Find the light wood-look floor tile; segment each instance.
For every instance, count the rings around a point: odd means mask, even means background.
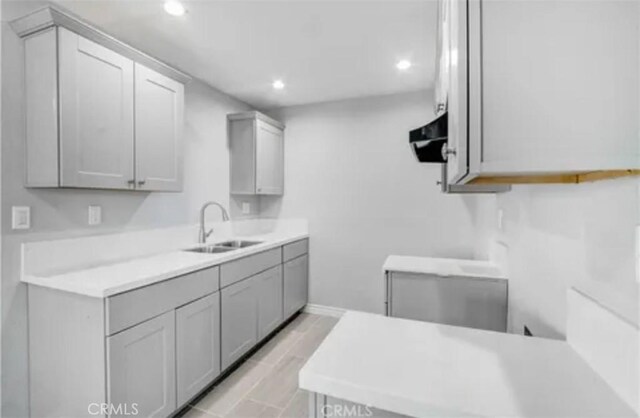
[[[251,357],[252,360],[271,365],[276,365],[294,345],[303,335],[304,333],[294,332],[287,329],[283,329]]]
[[[304,313],[302,313],[292,321],[285,329],[289,331],[301,332],[303,333],[309,330],[312,325],[319,319],[322,317],[319,315]]]
[[[199,408],[198,406],[192,406],[188,408],[190,409],[180,418],[223,418],[210,412]]]
[[[329,333],[331,328],[323,326],[312,326],[294,345],[288,353],[290,355],[302,358],[307,359],[311,356]]]
[[[243,364],[187,412],[184,416],[190,418],[308,418],[308,392],[298,388],[298,377],[299,371],[335,325],[339,319],[312,314],[302,313],[269,341]]]
[[[309,418],[309,392],[298,388],[293,397],[285,408],[279,418]]]
[[[249,394],[247,398],[282,408],[286,407],[298,388],[298,373],[306,361],[301,358],[287,355],[277,364],[263,380],[259,382]]]
[[[326,316],[321,316],[311,325],[314,327],[322,327],[320,328],[331,330],[338,323],[339,319],[339,318],[332,317]]]
[[[272,366],[248,360],[224,380],[196,405],[201,410],[207,411],[217,415],[223,416],[229,413],[252,389],[256,384],[270,372]]]
[[[224,418],[278,418],[282,412],[280,409],[251,400],[243,400],[232,409]]]

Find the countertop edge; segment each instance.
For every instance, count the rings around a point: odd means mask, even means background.
[[[312,392],[329,396],[395,413],[416,417],[439,416],[471,417],[476,416],[503,416],[499,404],[488,405],[478,404],[479,409],[475,410],[468,405],[459,405],[451,400],[439,399],[429,395],[424,398],[406,397],[394,390],[384,391],[381,387],[332,375],[333,371],[327,371],[322,368],[328,358],[326,349],[318,358],[318,353],[328,344],[334,352],[337,343],[346,331],[351,331],[352,323],[346,328],[340,326],[347,324],[342,322],[350,315],[361,315],[360,313],[348,312],[329,334],[317,350],[304,365],[299,374],[299,384],[302,389]],[[580,356],[566,341],[541,339],[535,339],[536,344],[543,344],[557,353],[563,353],[564,357],[576,360],[566,367],[579,368],[581,375],[589,377],[592,382],[585,392],[593,394],[595,390],[606,389],[606,396],[602,401],[622,416],[634,416],[632,407],[616,394],[613,390]],[[520,411],[523,416],[557,416],[558,410],[546,409],[546,415],[525,414],[524,410]],[[527,339],[529,338],[506,333],[504,338],[515,338]],[[489,331],[469,329],[469,332],[499,334]],[[441,328],[461,328],[440,324],[429,324]],[[571,397],[575,403],[577,397]],[[419,322],[417,321],[402,320],[409,322]],[[598,415],[594,412],[594,416],[608,416]],[[508,411],[509,415],[515,411]],[[594,387],[593,382],[598,382]]]
[[[331,379],[326,376],[316,374],[307,370],[303,367],[299,373],[299,387],[309,392],[321,394],[344,400],[349,402],[353,402],[396,414],[419,418],[423,417],[444,416],[455,416],[459,418],[478,416],[459,410],[445,409],[439,406],[422,403],[413,400],[390,394],[370,391],[369,396],[362,396],[363,391],[356,387],[351,386],[341,381]],[[376,402],[369,402],[367,398],[375,397]]]
[[[489,261],[477,260],[450,259],[446,258],[432,257],[404,256],[391,255],[386,258],[382,268],[383,273],[393,272],[415,274],[430,275],[445,278],[463,278],[489,280],[502,281],[508,281],[508,277],[499,266]],[[435,272],[431,269],[416,267],[415,265],[408,267],[397,265],[396,258],[402,258],[421,259],[445,262],[454,265],[458,262],[487,263],[487,267],[495,268],[498,274],[479,274],[464,272],[465,271],[441,273]]]
[[[203,254],[202,262],[194,262],[191,266],[169,270],[160,274],[145,276],[104,290],[78,287],[62,281],[55,282],[57,277],[63,277],[65,273],[49,276],[22,276],[20,280],[23,283],[94,298],[105,298],[137,289],[205,269],[214,267],[219,265],[266,251],[297,241],[309,238],[309,232],[300,234],[292,234],[284,238],[261,244],[260,246],[244,248],[243,251],[233,252],[222,255],[211,256],[210,260],[206,260],[207,255]],[[86,268],[88,276],[92,269],[108,267],[127,263],[124,262]],[[163,253],[133,259],[126,262],[139,262],[149,258],[156,257]],[[249,240],[260,238],[251,236],[237,237]],[[185,251],[183,250],[175,250],[163,254],[168,254]],[[83,270],[71,272],[78,275]],[[186,248],[193,248],[199,245],[194,245]]]

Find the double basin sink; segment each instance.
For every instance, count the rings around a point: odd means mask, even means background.
[[[232,240],[207,246],[199,247],[185,250],[185,251],[201,253],[215,254],[216,253],[223,253],[233,251],[239,249],[248,247],[262,243],[262,241],[236,240]]]

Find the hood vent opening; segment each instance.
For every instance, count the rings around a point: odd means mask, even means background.
[[[409,141],[415,155],[419,162],[424,163],[446,163],[446,154],[448,135],[448,113],[446,112],[432,122],[420,128],[411,131],[409,135]]]

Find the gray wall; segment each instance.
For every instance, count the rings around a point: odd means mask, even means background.
[[[511,332],[522,333],[524,324],[528,326],[535,335],[563,339],[566,334],[566,292],[569,287],[585,281],[599,282],[628,296],[635,293],[637,314],[636,251],[636,228],[640,223],[640,180],[636,177],[577,185],[549,185],[515,186],[511,192],[499,196],[480,212],[484,214],[486,224],[484,230],[490,230],[496,244],[494,253],[505,261],[509,269],[509,320]],[[605,295],[591,294],[614,310],[626,308]],[[497,229],[498,209],[503,211],[503,229]],[[618,312],[624,316],[628,310]]]
[[[425,256],[473,257],[475,243],[476,203],[484,197],[471,196],[443,195],[435,182],[440,179],[440,165],[418,164],[408,146],[408,131],[428,123],[432,116],[432,91],[291,107],[269,112],[286,124],[285,168],[286,176],[284,198],[261,198],[261,215],[267,217],[304,217],[309,219],[312,249],[311,254],[310,303],[374,312],[382,312],[384,303],[382,268],[385,258],[390,254]]]
[[[239,218],[239,202],[229,197],[229,160],[226,139],[226,114],[246,110],[248,106],[197,81],[186,87],[184,189],[183,193],[154,193],[72,190],[48,190],[26,189],[22,186],[24,167],[24,125],[22,85],[23,73],[22,44],[4,21],[2,27],[2,258],[2,279],[0,288],[2,312],[2,417],[26,416],[28,403],[27,368],[26,288],[18,282],[20,244],[25,241],[101,233],[112,231],[196,223],[200,205],[207,200],[216,200],[231,208],[232,217]],[[27,232],[11,231],[10,211],[12,205],[29,205],[32,211],[32,229]],[[40,6],[34,2],[8,2],[2,1],[3,17],[8,20],[25,11]],[[87,222],[87,207],[91,204],[102,205],[104,223],[98,227],[88,227]],[[258,213],[258,200],[242,198],[252,203],[252,217]],[[218,220],[220,215],[211,210],[211,220]]]

